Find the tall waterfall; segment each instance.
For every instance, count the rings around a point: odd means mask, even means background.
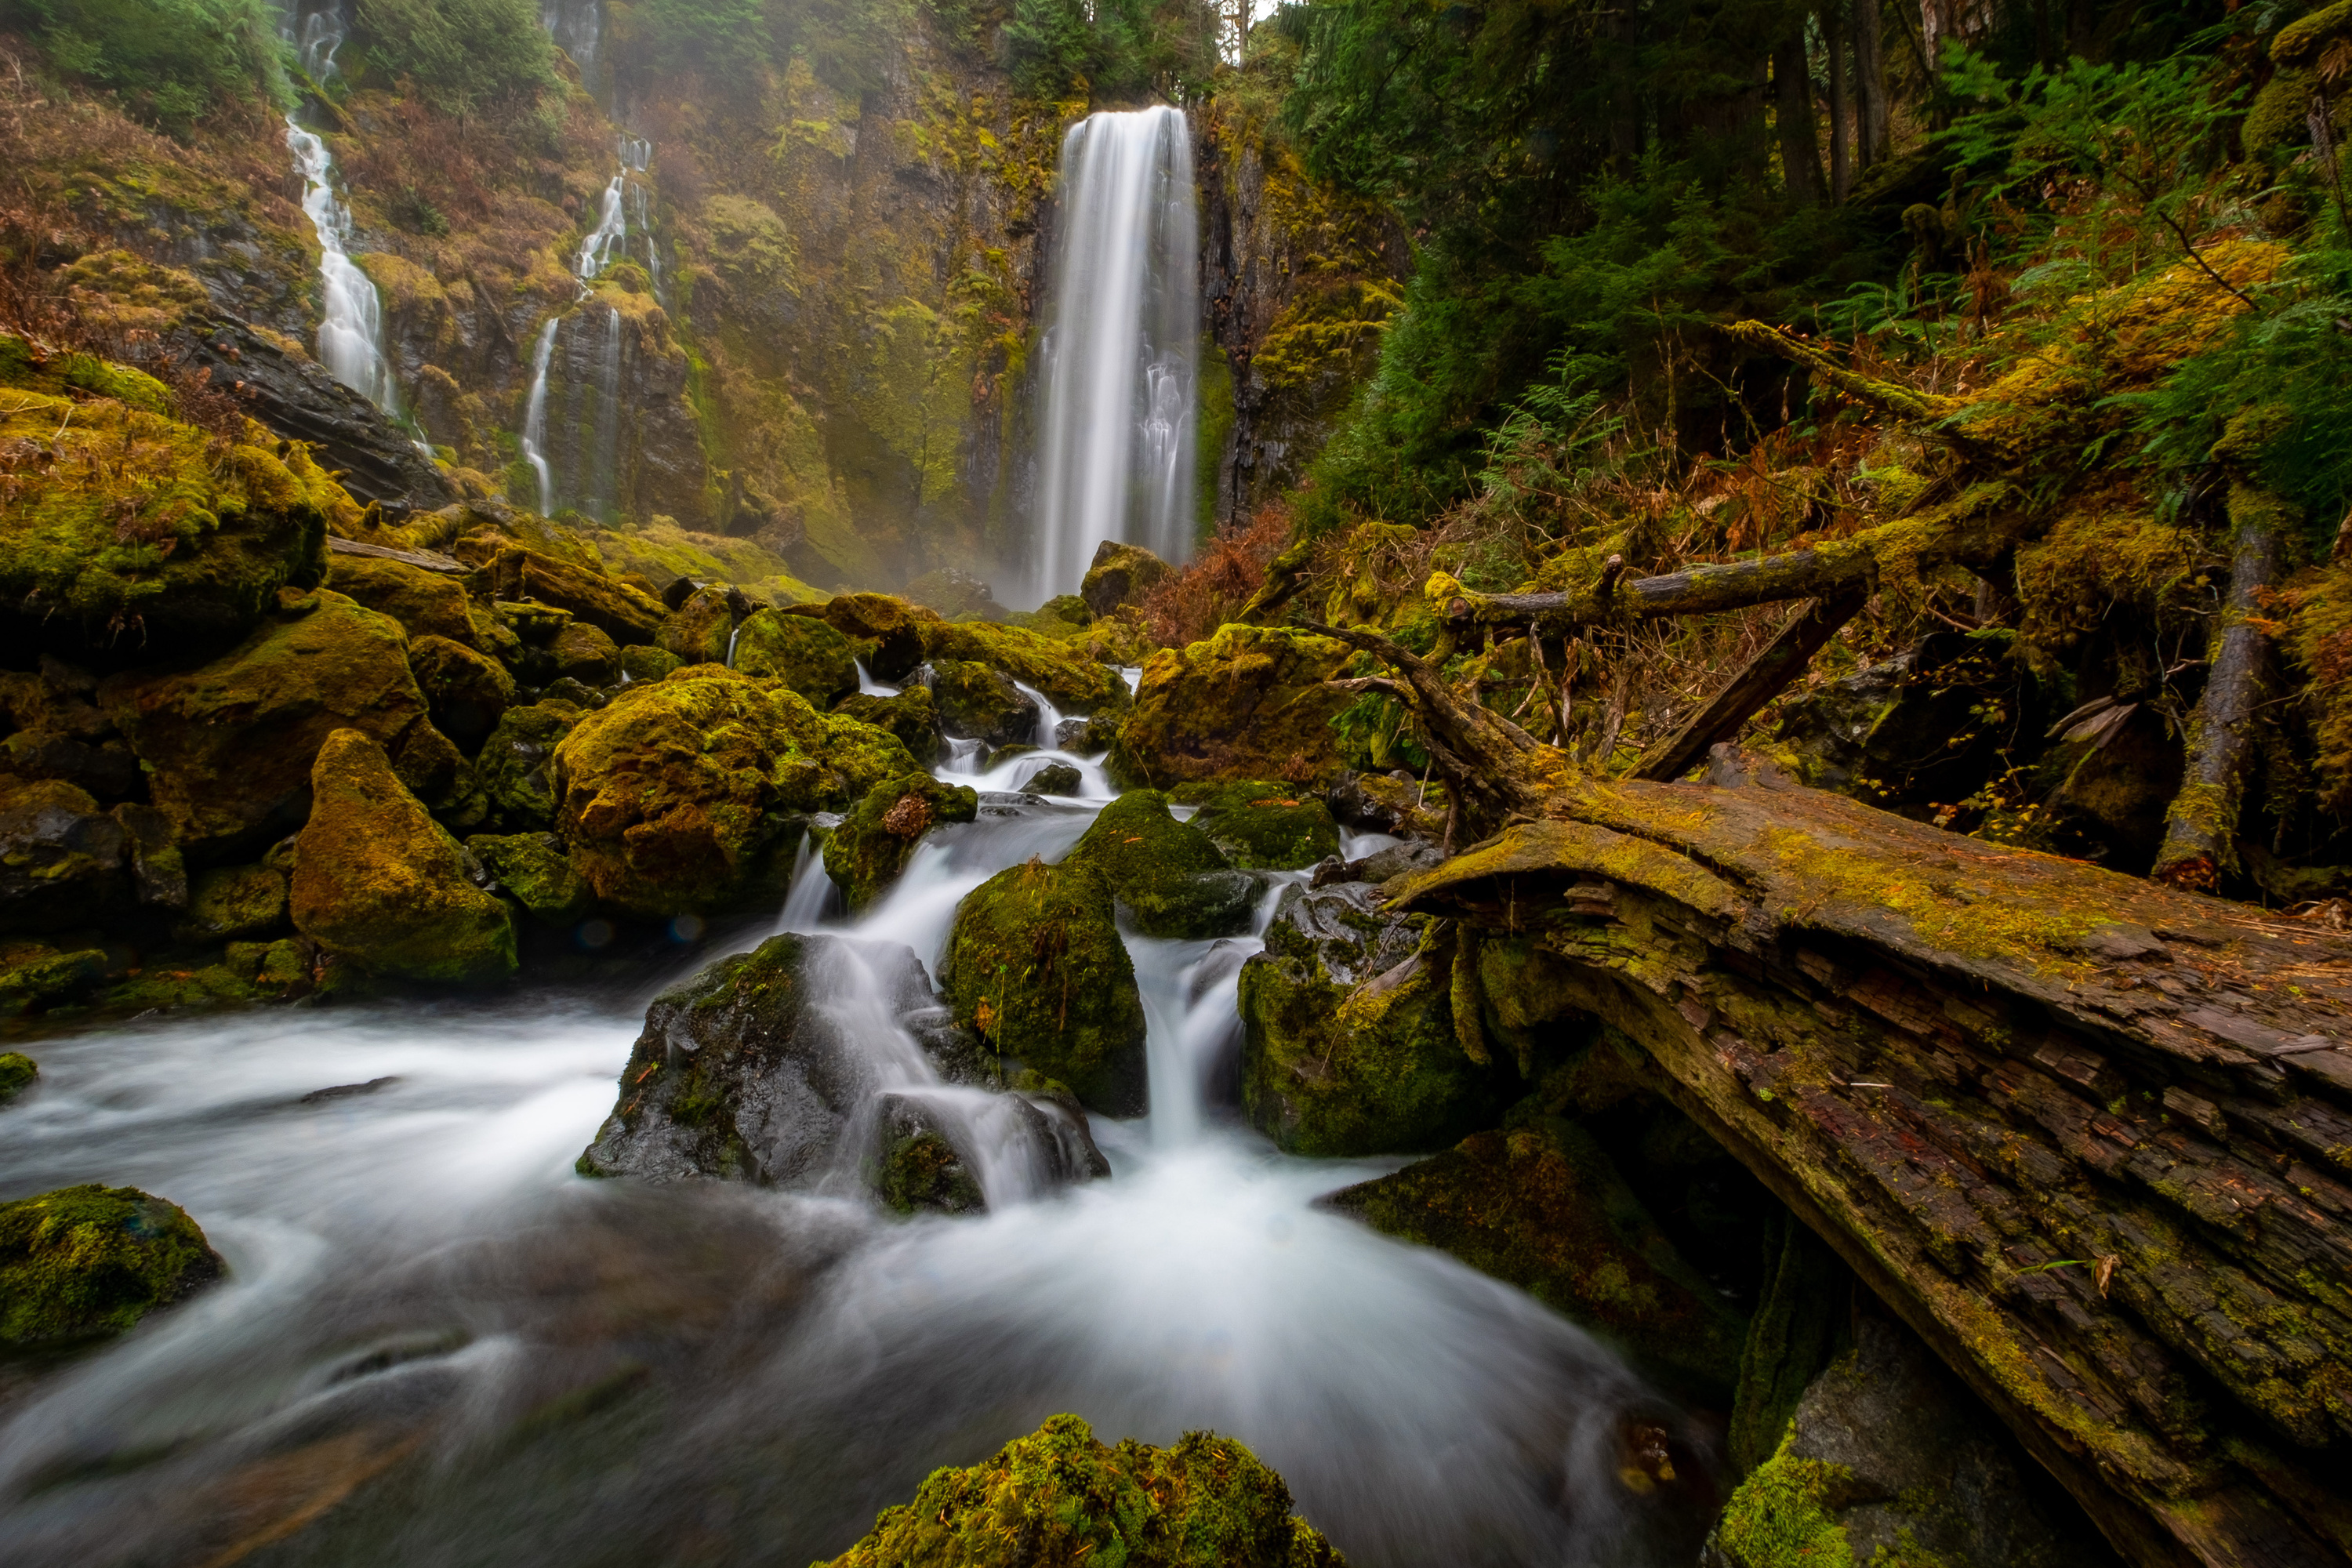
[[[334,190],[332,156],[322,139],[288,117],[287,141],[303,181],[302,205],[320,245],[322,315],[317,339],[318,359],[334,378],[362,394],[386,413],[397,413],[397,387],[382,348],[381,304],[373,283],[347,253],[352,219]],[[340,6],[331,5],[301,17],[299,37],[299,63],[313,81],[323,84],[336,75],[335,53],[348,35]],[[295,40],[294,10],[280,11],[281,36]]]
[[[1180,110],[1165,108],[1094,114],[1069,132],[1063,148],[1059,237],[1048,280],[1037,515],[1026,584],[1031,604],[1076,591],[1097,545],[1108,539],[1138,543],[1171,561],[1189,555],[1192,531],[1197,337],[1199,333],[1197,219],[1187,122]]]
[[[645,175],[652,158],[651,142],[625,134],[617,144],[621,167],[603,191],[596,224],[581,243],[573,266],[581,288],[572,308],[543,323],[536,342],[520,440],[521,451],[536,479],[540,511],[550,514],[562,501],[608,521],[617,510],[624,324],[619,309],[605,306],[600,338],[593,350],[579,336],[592,318],[579,308],[591,299],[593,282],[613,263],[629,258],[632,233],[645,239],[651,275],[660,280],[658,250],[651,232],[651,205]],[[568,392],[555,424],[566,437],[560,446],[550,434],[549,395],[560,346]]]

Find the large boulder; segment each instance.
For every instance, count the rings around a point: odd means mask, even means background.
[[[1122,605],[1139,604],[1174,570],[1169,563],[1142,546],[1107,540],[1101,542],[1082,581],[1079,595],[1087,610],[1096,616],[1108,616]]]
[[[1327,1201],[1387,1234],[1446,1251],[1474,1268],[1527,1290],[1553,1309],[1629,1348],[1653,1372],[1687,1396],[1725,1402],[1738,1383],[1747,1321],[1683,1258],[1587,1131],[1564,1119],[1532,1116],[1509,1128],[1477,1132],[1455,1148],[1383,1178],[1342,1190]]]
[[[734,668],[749,676],[775,679],[825,710],[858,689],[855,652],[849,639],[821,619],[764,608],[756,611],[736,629]]]
[[[1133,706],[1111,748],[1108,766],[1124,781],[1167,789],[1184,783],[1249,779],[1291,780],[1302,786],[1335,783],[1343,768],[1330,721],[1355,698],[1322,684],[1338,673],[1349,651],[1334,640],[1285,629],[1227,626],[1206,641],[1156,653],[1142,668]]]
[[[573,703],[551,699],[506,710],[482,747],[475,762],[477,780],[486,795],[492,814],[509,832],[543,831],[552,825],[558,802],[553,774],[556,748],[586,710]]]
[[[327,585],[362,605],[398,621],[412,639],[432,637],[446,638],[478,651],[488,651],[493,617],[472,603],[459,576],[421,567],[398,559],[336,551],[331,553]]]
[[[299,826],[309,814],[311,765],[328,734],[342,729],[358,729],[394,754],[426,710],[407,661],[406,639],[398,624],[335,592],[322,591],[289,603],[229,654],[189,671],[128,671],[109,678],[99,689],[99,701],[148,768],[152,802],[166,816],[182,848],[198,858],[224,857],[269,842]]]
[[[928,657],[922,628],[941,623],[936,612],[891,595],[861,593],[838,595],[814,609],[814,613],[851,641],[863,646],[867,667],[880,680],[896,681],[908,675]]]
[[[1244,1027],[1242,1080],[1243,1104],[1249,1121],[1288,1152],[1317,1156],[1351,1156],[1441,1148],[1495,1119],[1507,1093],[1496,1068],[1465,1053],[1453,1011],[1454,941],[1427,917],[1384,913],[1369,884],[1352,881],[1314,889],[1286,888],[1263,948],[1244,963],[1239,984],[1239,1006]]]
[[[712,585],[695,588],[655,630],[655,642],[686,664],[725,664],[745,602],[740,591]]]
[[[1339,852],[1339,827],[1324,800],[1312,793],[1269,782],[1244,782],[1207,786],[1196,785],[1179,793],[1179,797],[1199,805],[1188,826],[1210,839],[1232,864],[1240,868],[1280,870],[1307,868]]]
[[[11,1052],[0,1055],[0,1107],[8,1104],[37,1081],[38,1075],[37,1066],[33,1059],[20,1053]]]
[[[0,451],[9,498],[0,505],[0,663],[24,668],[41,651],[100,668],[212,658],[240,642],[268,612],[281,589],[314,587],[324,576],[328,524],[356,521],[357,506],[302,447],[236,442],[216,452],[209,434],[163,416],[163,389],[136,372],[122,372],[112,395],[84,400],[13,390],[0,412]],[[16,380],[11,368],[25,363],[23,340],[0,334],[0,384]]]
[[[1069,1568],[1117,1563],[1131,1568],[1344,1568],[1345,1560],[1308,1524],[1290,1512],[1291,1498],[1282,1479],[1238,1442],[1205,1432],[1188,1433],[1171,1448],[1156,1448],[1128,1439],[1108,1448],[1076,1415],[1061,1415],[975,1466],[933,1470],[910,1502],[883,1510],[872,1531],[823,1568],[955,1568],[982,1563],[1020,1563],[1025,1568]]]
[[[512,544],[498,534],[479,533],[452,544],[451,552],[486,573],[500,598],[532,601],[567,611],[574,618],[598,626],[618,645],[653,643],[668,613],[661,601],[641,588],[606,574],[592,548],[579,543],[574,560]]]
[[[497,727],[517,696],[517,683],[503,665],[459,641],[436,635],[415,637],[408,647],[409,666],[436,727],[463,747],[473,747],[485,740]]]
[[[1129,923],[1145,936],[1193,939],[1234,935],[1247,931],[1257,893],[1256,880],[1232,868],[1210,839],[1176,822],[1159,791],[1135,790],[1125,793],[1105,807],[1066,858],[1066,865],[1090,868],[1100,874]]]
[[[499,886],[534,917],[557,927],[568,926],[586,916],[594,906],[593,891],[568,858],[560,841],[551,833],[525,833],[501,836],[478,835],[467,838],[465,846]]]
[[[1036,742],[1041,713],[1034,700],[1019,689],[1013,678],[980,662],[940,658],[927,665],[928,685],[942,732],[952,738],[980,741],[992,749]]]
[[[985,1194],[970,1163],[930,1104],[919,1096],[887,1093],[879,1099],[874,1188],[884,1206],[903,1215],[923,1211],[949,1214],[977,1213],[986,1209]]]
[[[333,731],[320,749],[313,772],[311,813],[298,839],[290,904],[295,927],[325,949],[378,975],[440,984],[478,984],[505,979],[517,968],[515,935],[508,906],[473,883],[463,850],[402,784],[380,745],[362,731]]]
[[[1064,641],[1020,627],[981,622],[920,621],[915,626],[926,658],[935,664],[946,659],[984,664],[1035,689],[1064,713],[1088,714],[1125,710],[1131,699],[1124,679],[1115,668],[1083,656]]]
[[[1138,1116],[1147,1109],[1146,1020],[1131,963],[1117,928],[1110,889],[1098,872],[1085,865],[1048,866],[1035,859],[996,875],[967,896],[957,911],[945,969],[955,1018],[1001,1058],[1010,1058],[1069,1088],[1088,1109],[1111,1116]]]
[[[553,773],[560,829],[572,847],[572,859],[604,901],[646,915],[718,911],[755,897],[781,896],[794,815],[845,809],[883,779],[916,772],[912,759],[892,736],[853,720],[822,715],[789,688],[711,666],[690,666],[656,683],[625,688],[605,709],[583,715],[556,748]]]
[[[897,737],[919,766],[929,768],[937,763],[942,749],[938,714],[929,690],[916,684],[895,695],[858,693],[844,698],[833,708],[835,714],[875,726]]]
[[[0,1018],[81,1001],[102,982],[110,964],[107,952],[99,947],[63,952],[47,943],[28,941],[0,941]]]
[[[194,1222],[177,1206],[133,1188],[89,1184],[64,1188],[0,1205],[0,1346],[26,1347],[71,1342],[115,1334],[131,1328],[151,1310],[175,1303],[223,1274],[225,1267]]]
[[[854,914],[866,910],[896,882],[919,840],[937,824],[973,821],[978,812],[978,794],[971,787],[948,785],[918,770],[877,784],[826,837],[824,853],[826,873],[841,889],[847,908]]]
[[[0,932],[46,932],[98,920],[129,899],[128,837],[117,816],[103,811],[86,791],[60,780],[23,781],[0,773]]]

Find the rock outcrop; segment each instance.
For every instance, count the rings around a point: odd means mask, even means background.
[[[1323,684],[1339,670],[1348,650],[1328,639],[1283,629],[1227,625],[1204,642],[1158,651],[1142,668],[1132,710],[1121,724],[1107,764],[1122,782],[1166,789],[1183,784],[1261,779],[1287,781],[1302,787],[1336,783],[1342,769],[1330,721],[1354,699]]]

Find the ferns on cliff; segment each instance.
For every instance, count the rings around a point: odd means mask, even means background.
[[[358,0],[355,19],[369,64],[394,78],[409,78],[441,107],[464,114],[490,105],[529,102],[554,82],[553,49],[532,0]]]

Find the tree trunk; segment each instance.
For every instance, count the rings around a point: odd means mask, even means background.
[[[1855,108],[1860,167],[1867,168],[1882,161],[1891,151],[1891,109],[1888,99],[1878,0],[1854,0],[1853,12],[1856,73]]]
[[[1831,195],[1833,201],[1843,203],[1850,192],[1852,182],[1849,134],[1851,55],[1843,0],[1834,0],[1819,12],[1826,47]]]
[[[1671,737],[1643,758],[1632,771],[1632,777],[1665,782],[1678,779],[1701,763],[1716,743],[1735,741],[1747,721],[1806,669],[1811,658],[1867,603],[1867,592],[1857,589],[1811,603]]]
[[[1811,79],[1801,17],[1796,29],[1773,50],[1771,69],[1774,80],[1776,126],[1786,189],[1790,200],[1803,205],[1818,205],[1822,198],[1822,182],[1816,142]]]
[[[2257,752],[2255,731],[2263,693],[2270,684],[2274,658],[2271,637],[2261,623],[2264,595],[2277,584],[2281,572],[2283,510],[2276,499],[2242,481],[2232,485],[2228,506],[2235,535],[2230,584],[2211,638],[2210,674],[2189,725],[2188,763],[2183,785],[2168,810],[2166,836],[2151,875],[2180,888],[2210,890],[2218,886],[2223,872],[2238,869],[2235,838],[2246,780]]]

